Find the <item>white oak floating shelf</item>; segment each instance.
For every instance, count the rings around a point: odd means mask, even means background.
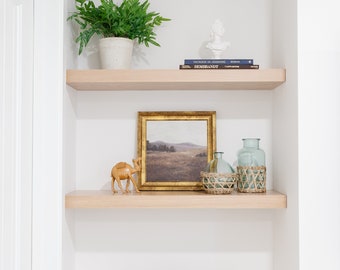
[[[286,81],[286,69],[263,69],[253,70],[249,69],[233,70],[160,70],[67,70],[67,76],[66,80],[68,85],[77,90],[174,90],[272,90]]]
[[[207,209],[209,208],[222,209],[281,209],[287,207],[287,196],[275,191],[268,191],[265,193],[240,193],[234,192],[230,194],[222,195],[211,195],[204,192],[186,191],[144,191],[139,193],[119,194],[114,194],[109,190],[100,191],[76,191],[68,193],[65,197],[65,207],[68,208],[146,208],[198,208]]]

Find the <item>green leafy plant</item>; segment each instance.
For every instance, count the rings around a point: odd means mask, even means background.
[[[76,22],[80,27],[80,31],[79,35],[76,39],[76,42],[79,43],[79,53],[80,55],[94,34],[104,37],[122,37],[137,40],[139,44],[145,44],[148,48],[150,43],[156,46],[160,46],[156,41],[156,35],[153,28],[160,25],[165,21],[170,21],[170,19],[160,16],[159,13],[153,12],[148,12],[149,4],[148,0],[141,3],[139,0],[123,0],[120,5],[115,4],[112,0],[100,0],[100,3],[97,7],[92,0],[76,0],[76,10],[68,19]]]

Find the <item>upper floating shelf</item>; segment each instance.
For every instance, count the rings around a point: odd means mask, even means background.
[[[241,70],[67,70],[67,84],[78,90],[272,90],[286,81],[286,69],[263,69],[253,70],[243,69]]]

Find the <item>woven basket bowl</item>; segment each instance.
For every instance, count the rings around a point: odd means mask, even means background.
[[[238,178],[238,174],[236,173],[217,173],[203,172],[203,170],[200,174],[202,182],[203,189],[208,193],[217,195],[224,194],[230,194],[233,190]]]

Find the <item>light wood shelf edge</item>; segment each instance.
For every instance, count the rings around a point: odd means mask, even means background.
[[[94,91],[107,90],[272,90],[286,81],[286,69],[265,69],[251,70],[247,69],[241,70],[161,70],[71,70],[67,70],[66,81],[68,85],[77,90],[90,90]]]
[[[225,195],[211,195],[203,192],[173,191],[169,192],[157,191],[123,194],[117,194],[113,195],[110,190],[90,191],[74,191],[65,195],[65,207],[68,208],[208,208],[255,209],[278,209],[287,207],[287,196],[276,191],[268,191],[265,193],[239,193],[235,192]]]

